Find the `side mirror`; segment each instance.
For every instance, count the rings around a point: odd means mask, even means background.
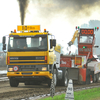
[[[7,37],[3,36],[2,43],[5,44],[6,38]]]
[[[56,39],[50,39],[50,47],[51,49],[54,45],[55,48],[56,44]]]
[[[3,48],[1,49],[6,50],[6,44],[3,44]]]
[[[3,46],[2,50],[6,50],[6,46],[5,41],[6,43],[6,38],[7,37],[3,36],[3,41],[2,39]]]

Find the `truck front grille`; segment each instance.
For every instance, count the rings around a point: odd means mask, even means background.
[[[25,56],[23,57],[10,57],[10,63],[12,64],[15,63],[13,64],[18,63],[45,63],[45,56]]]

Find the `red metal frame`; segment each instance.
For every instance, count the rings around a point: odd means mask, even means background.
[[[80,80],[85,82],[86,80],[86,68],[79,68],[79,75],[81,79]]]
[[[61,56],[60,59],[60,67],[71,67],[72,66],[72,62],[70,57],[65,56]]]
[[[88,56],[89,51],[90,53],[88,58],[90,59],[93,58],[93,48],[95,40],[94,30],[92,34],[80,34],[82,33],[79,34],[78,43],[78,55],[84,56]],[[80,37],[81,36],[93,36],[93,40],[92,43],[79,43]],[[86,48],[83,48],[84,45]],[[87,30],[89,29],[85,29],[83,30]],[[80,30],[81,30],[81,29],[80,28]]]

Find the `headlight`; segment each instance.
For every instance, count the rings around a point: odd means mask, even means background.
[[[46,71],[47,69],[47,67],[42,67],[42,71]]]
[[[8,71],[13,71],[13,68],[8,68]]]

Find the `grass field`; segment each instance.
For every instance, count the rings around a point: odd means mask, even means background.
[[[74,92],[74,100],[100,100],[100,88],[94,88],[92,89],[91,89],[79,91]],[[42,99],[38,99],[41,100],[65,100],[65,94],[61,94],[61,95],[54,96],[53,98],[51,97],[44,98]]]

